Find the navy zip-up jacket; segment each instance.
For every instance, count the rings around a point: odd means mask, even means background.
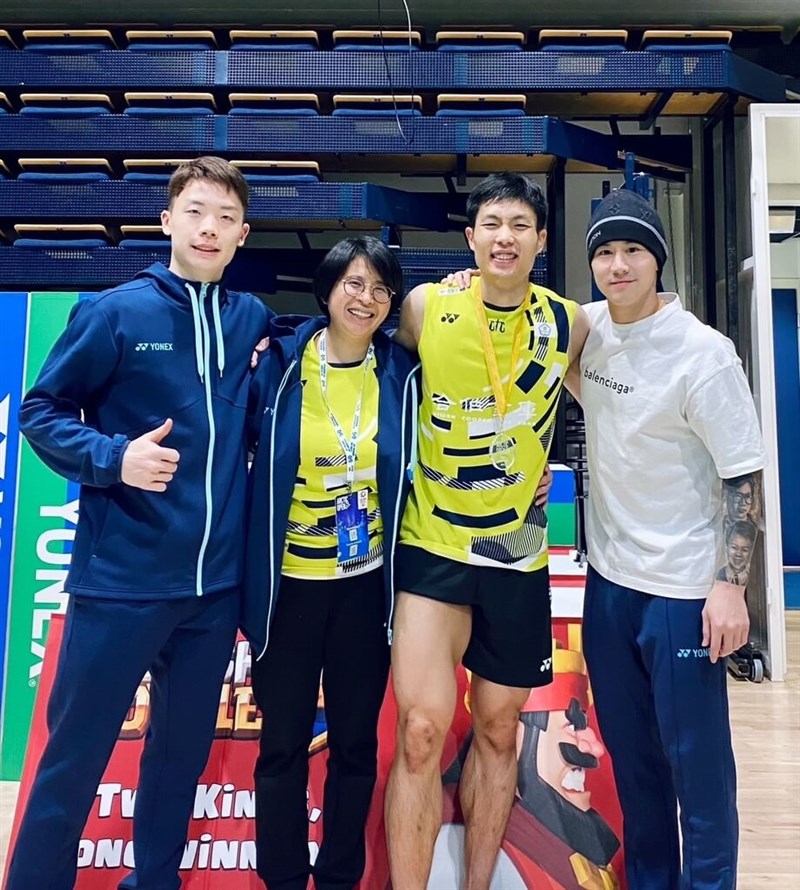
[[[246,492],[246,417],[252,347],[267,333],[271,311],[252,294],[229,292],[221,285],[185,281],[158,262],[125,284],[78,303],[20,409],[20,427],[35,452],[55,472],[81,484],[79,520],[65,590],[89,597],[158,600],[194,596],[239,585],[243,561],[242,531]],[[160,443],[181,453],[176,472],[164,493],[146,491],[121,483],[122,456],[130,441],[160,426],[170,416],[173,431]]]
[[[301,367],[303,351],[313,335],[327,325],[327,318],[280,317],[272,322],[269,352],[263,355],[254,376],[252,394],[254,424],[250,437],[258,439],[248,484],[248,509],[242,628],[251,643],[256,659],[265,654],[279,590],[286,529],[300,457],[302,392]],[[415,358],[379,330],[373,337],[379,386],[377,442],[377,486],[384,531],[384,566],[387,633],[390,641],[394,588],[393,558],[403,510],[410,488],[415,452],[418,394]]]

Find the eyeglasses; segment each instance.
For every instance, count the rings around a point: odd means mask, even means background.
[[[387,286],[383,284],[369,285],[360,278],[349,277],[342,280],[342,287],[346,294],[355,297],[361,296],[368,288],[373,299],[379,303],[388,303],[396,293]]]
[[[752,504],[753,500],[753,495],[739,492],[735,492],[732,497],[734,501],[740,504]]]

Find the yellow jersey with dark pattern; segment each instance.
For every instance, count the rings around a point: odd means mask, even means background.
[[[547,565],[547,539],[545,510],[534,505],[534,495],[546,462],[554,430],[557,405],[568,363],[568,346],[577,304],[543,287],[530,285],[529,295],[522,305],[511,311],[485,304],[491,338],[504,388],[514,379],[502,432],[513,440],[514,461],[508,469],[499,469],[492,461],[490,447],[499,430],[495,402],[482,346],[474,288],[480,297],[480,278],[475,278],[467,291],[434,284],[427,285],[419,349],[423,373],[422,396],[419,419],[419,452],[412,490],[401,527],[400,541],[460,562],[532,572]],[[515,369],[510,369],[513,339],[521,318],[523,336]]]
[[[353,366],[328,365],[327,387],[328,403],[349,441],[355,409],[363,385],[363,390],[354,491],[368,488],[368,528],[370,544],[368,553],[362,558],[338,564],[335,507],[335,496],[346,493],[346,459],[330,421],[320,382],[320,360],[316,338],[311,339],[304,350],[301,367],[301,379],[303,387],[300,438],[300,460],[289,513],[281,574],[297,578],[318,579],[355,576],[383,565],[383,529],[377,494],[376,478],[377,446],[376,442],[379,388],[375,357],[365,374],[363,362]]]

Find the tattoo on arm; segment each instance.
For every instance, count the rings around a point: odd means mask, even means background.
[[[725,563],[718,569],[717,579],[741,586],[746,586],[761,517],[761,471],[729,479],[722,480],[723,512],[725,550]]]

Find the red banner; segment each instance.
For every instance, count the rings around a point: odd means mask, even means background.
[[[518,736],[519,786],[491,890],[558,888],[602,890],[623,887],[620,814],[609,761],[599,738],[579,644],[579,622],[561,618],[554,623],[554,684],[532,693],[521,718]],[[216,740],[197,791],[182,867],[183,890],[259,890],[263,887],[255,872],[253,767],[262,723],[251,690],[249,646],[242,640],[236,644],[220,698]],[[132,821],[140,755],[149,720],[149,681],[146,676],[138,690],[101,783],[80,843],[76,890],[111,890],[133,866]],[[456,713],[442,759],[444,798],[443,828],[437,843],[429,890],[453,890],[460,884],[463,829],[456,789],[470,726],[468,677],[460,670]],[[367,867],[359,890],[389,890],[389,878],[383,826],[383,793],[394,750],[396,707],[389,689],[380,718],[378,782],[367,827]],[[18,825],[47,736],[44,710],[53,681],[64,620],[54,615],[48,640],[12,834],[12,850]],[[319,718],[309,756],[309,844],[313,860],[324,829],[323,794],[327,755],[324,709],[320,700]]]

